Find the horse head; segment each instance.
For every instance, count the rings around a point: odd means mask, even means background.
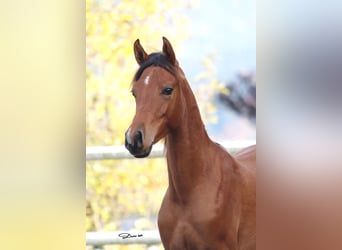
[[[162,52],[158,53],[147,54],[137,38],[134,44],[134,54],[137,62],[140,66],[133,79],[132,86],[132,94],[135,98],[136,106],[136,112],[132,122],[125,134],[125,146],[133,156],[139,158],[148,156],[152,149],[152,145],[167,135],[172,129],[177,127],[181,122],[182,116],[182,112],[179,107],[180,103],[184,102],[183,98],[181,94],[180,82],[184,76],[183,72],[179,67],[172,47],[169,41],[163,36],[163,45]]]

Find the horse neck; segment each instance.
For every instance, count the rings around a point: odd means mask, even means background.
[[[182,115],[182,124],[175,129],[171,130],[166,139],[168,171],[169,177],[169,187],[176,198],[182,202],[185,202],[186,197],[188,197],[193,187],[197,185],[206,168],[205,163],[206,152],[210,141],[201,118],[199,110],[194,96],[187,81],[185,79],[182,88],[183,100],[186,104],[179,108],[178,110],[185,108],[183,117]]]

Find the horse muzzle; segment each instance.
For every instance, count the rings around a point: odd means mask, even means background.
[[[143,134],[142,131],[138,130],[135,132],[133,136],[131,136],[130,132],[130,128],[125,134],[125,146],[132,155],[137,158],[142,158],[147,157],[150,153],[152,148],[152,144],[149,148],[145,149],[144,148]]]

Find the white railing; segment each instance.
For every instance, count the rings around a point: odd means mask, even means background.
[[[101,249],[101,247],[105,245],[118,244],[147,244],[145,245],[160,244],[161,242],[158,230],[151,230],[147,231],[145,230],[143,231],[129,231],[125,232],[121,231],[111,232],[86,232],[86,243],[87,245],[96,247],[96,249]],[[86,161],[98,160],[121,159],[130,159],[134,158],[125,148],[124,146],[97,146],[93,147],[86,147]],[[233,153],[242,148],[255,144],[255,141],[235,141],[231,142],[226,142],[220,143],[228,152]],[[153,148],[149,158],[159,158],[164,156],[164,145],[158,144],[153,146]]]
[[[86,161],[97,160],[121,159],[127,159],[134,158],[123,145],[121,146],[102,146],[86,147]],[[255,144],[255,141],[248,140],[244,141],[240,141],[224,142],[220,143],[223,147],[231,153],[233,153],[242,148]],[[164,145],[160,144],[154,145],[151,153],[150,154],[149,158],[159,158],[164,156]]]

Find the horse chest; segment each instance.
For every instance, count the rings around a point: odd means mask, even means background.
[[[216,208],[203,200],[200,199],[195,202],[186,206],[181,206],[166,200],[159,213],[159,229],[163,242],[167,249],[194,249],[192,250],[201,249],[218,249],[219,244],[224,244],[225,232],[223,224],[225,222],[217,220],[219,217]]]
[[[199,233],[197,228],[195,228],[193,224],[192,225],[189,221],[183,220],[178,220],[174,228],[168,244],[170,247],[170,249],[209,249],[209,245],[204,236]]]
[[[162,238],[165,249],[176,250],[174,249],[197,250],[201,250],[228,249],[226,243],[224,235],[221,237],[217,237],[220,232],[218,232],[213,228],[209,229],[209,228],[202,225],[193,222],[190,220],[180,219],[175,222],[171,230],[165,230],[160,229],[160,233]]]

